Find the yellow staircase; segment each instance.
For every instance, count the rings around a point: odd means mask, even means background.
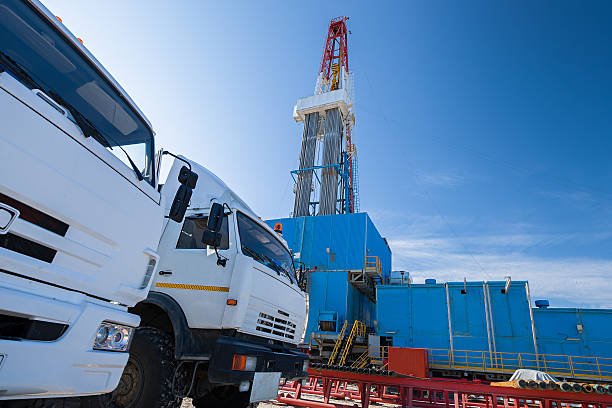
[[[345,363],[353,342],[355,336],[365,336],[366,331],[366,327],[364,323],[360,321],[356,320],[353,325],[351,331],[344,347],[342,351],[341,357],[339,363],[340,366],[343,366]]]
[[[346,330],[348,322],[345,319],[343,326],[334,346],[332,353],[328,361],[328,365],[333,365],[335,359],[337,355],[344,337],[344,334]]]

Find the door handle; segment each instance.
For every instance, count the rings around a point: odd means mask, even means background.
[[[162,271],[164,270],[160,271],[159,270],[159,275],[163,276],[164,275],[172,275],[173,272],[170,270]]]

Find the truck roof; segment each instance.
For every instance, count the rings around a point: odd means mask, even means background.
[[[166,207],[166,215],[169,211],[174,197],[179,185],[178,176],[181,167],[186,164],[180,160],[180,158],[190,163],[194,172],[198,174],[197,186],[194,190],[190,201],[189,210],[210,209],[211,203],[216,202],[221,204],[227,203],[230,208],[243,212],[258,222],[264,228],[275,235],[284,246],[288,248],[285,240],[281,237],[277,236],[276,232],[253,211],[244,200],[223,181],[212,172],[201,165],[183,156],[179,155],[179,159],[175,159],[162,190],[162,194]]]
[[[65,37],[66,41],[72,45],[82,56],[86,60],[90,63],[118,94],[134,111],[146,124],[150,131],[154,133],[151,123],[148,119],[122,87],[104,67],[89,51],[65,25],[49,10],[38,0],[22,0],[27,4],[37,11],[40,15],[48,24],[56,29]]]

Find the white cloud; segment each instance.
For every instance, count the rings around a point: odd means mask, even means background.
[[[543,237],[525,235],[516,235],[471,238],[458,243],[458,239],[401,237],[389,240],[393,255],[393,266],[395,270],[408,270],[416,282],[422,282],[426,278],[436,278],[442,281],[462,281],[465,276],[469,280],[503,280],[505,276],[511,276],[513,280],[529,280],[532,299],[542,298],[550,299],[552,306],[606,307],[612,309],[612,260],[583,258],[559,257],[552,259],[525,255],[518,250],[501,249],[496,247],[496,243],[515,245],[529,244],[537,241]],[[464,246],[468,242],[481,242],[481,246],[475,256],[476,262]],[[488,243],[493,244],[484,250]]]

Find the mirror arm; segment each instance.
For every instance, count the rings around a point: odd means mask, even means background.
[[[226,209],[230,212],[223,215],[225,215],[232,214],[233,212],[227,203],[223,203],[223,207],[226,208],[228,208]]]
[[[219,254],[216,245],[214,248],[216,256],[217,256],[217,265],[224,267],[225,267],[228,259],[229,258],[223,257],[220,255]]]
[[[191,163],[190,163],[186,160],[168,151],[164,150],[162,151],[162,155],[169,155],[185,163],[188,165],[190,171],[192,171]]]

